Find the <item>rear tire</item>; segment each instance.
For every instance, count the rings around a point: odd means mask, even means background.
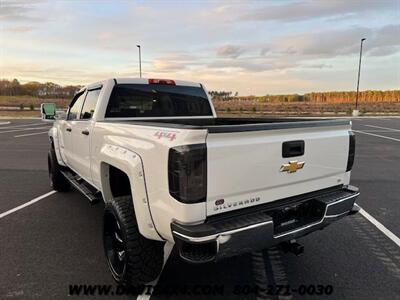
[[[68,181],[61,172],[61,167],[58,163],[54,149],[51,149],[48,153],[48,169],[49,173],[50,185],[53,189],[59,192],[66,192],[70,190],[70,184]]]
[[[156,279],[159,275],[162,269],[163,263],[163,250],[164,242],[150,240],[142,236],[139,231],[135,215],[131,196],[115,197],[112,201],[106,204],[104,215],[103,232],[103,242],[108,265],[113,277],[119,284],[130,285],[139,285],[148,283]]]

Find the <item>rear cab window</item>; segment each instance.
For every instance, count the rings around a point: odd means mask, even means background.
[[[208,98],[203,88],[199,87],[162,84],[117,84],[112,91],[106,112],[106,118],[146,117],[177,117],[182,116],[186,117],[193,116],[212,116],[213,114]]]

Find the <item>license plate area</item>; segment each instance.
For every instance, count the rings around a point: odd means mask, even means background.
[[[319,221],[323,218],[325,211],[326,205],[323,203],[314,199],[282,208],[278,209],[272,211],[271,215],[273,219],[274,227],[274,235],[280,234],[286,232],[291,231],[296,229]]]

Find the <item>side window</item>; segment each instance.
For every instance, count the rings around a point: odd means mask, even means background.
[[[81,110],[84,99],[85,94],[84,92],[81,94],[76,96],[74,100],[72,101],[70,109],[68,115],[67,120],[76,120],[80,111]]]
[[[90,90],[88,91],[82,110],[80,117],[80,119],[91,119],[94,113],[94,112],[96,105],[101,89],[102,88],[97,88],[99,89]]]

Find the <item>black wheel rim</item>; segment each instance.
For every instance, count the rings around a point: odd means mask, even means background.
[[[105,215],[104,232],[104,245],[106,257],[112,273],[114,277],[118,280],[122,277],[125,271],[126,263],[126,251],[125,242],[123,238],[121,229],[120,225],[118,221],[113,214],[109,213]]]

